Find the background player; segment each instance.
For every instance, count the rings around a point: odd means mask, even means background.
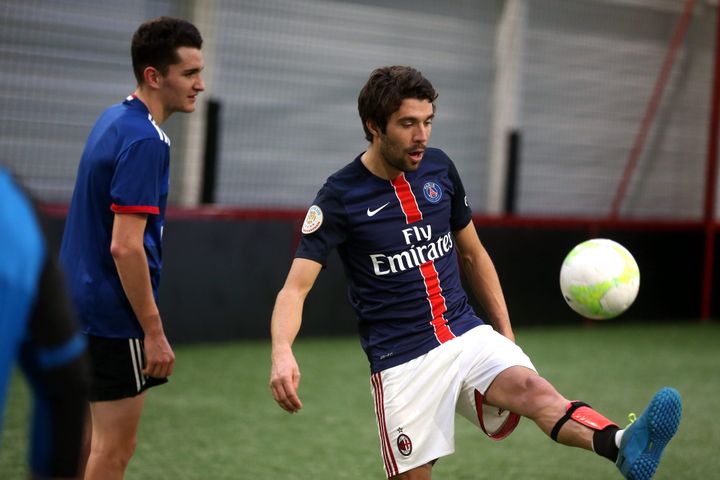
[[[70,288],[84,331],[88,336],[93,375],[91,394],[91,449],[85,479],[121,479],[135,448],[136,434],[147,388],[163,383],[173,370],[174,354],[165,335],[157,304],[157,292],[161,268],[161,239],[169,186],[169,160],[170,138],[158,127],[174,112],[194,112],[197,95],[205,89],[201,74],[203,68],[202,39],[196,27],[185,20],[163,17],[143,23],[133,35],[131,51],[137,90],[123,102],[109,108],[100,116],[90,134],[81,159],[62,244],[61,259],[69,277]]]
[[[33,414],[30,451],[30,467],[33,478],[74,478],[78,473],[87,388],[85,349],[85,338],[79,334],[69,305],[59,269],[49,251],[32,205],[22,190],[15,184],[6,170],[0,168],[0,270],[0,430],[1,434],[6,390],[13,365],[18,362],[27,378],[33,395]]]
[[[462,182],[452,162],[441,150],[428,148],[437,94],[429,81],[413,68],[394,66],[375,70],[358,96],[358,108],[370,148],[328,179],[308,211],[302,230],[303,237],[283,288],[278,295],[272,317],[272,367],[270,383],[274,399],[289,413],[303,408],[297,394],[301,374],[291,348],[300,327],[303,303],[333,247],[337,248],[348,276],[349,298],[358,316],[361,342],[369,361],[383,461],[388,478],[428,479],[435,460],[454,451],[454,415],[458,412],[480,427],[483,401],[532,419],[545,433],[561,443],[591,450],[614,461],[627,478],[651,478],[665,445],[676,431],[680,417],[680,397],[673,388],[657,392],[645,414],[625,431],[585,404],[568,400],[536,372],[530,360],[514,342],[514,337],[497,273],[475,230]],[[477,317],[469,305],[461,284],[456,248],[468,282],[487,313],[492,328]]]

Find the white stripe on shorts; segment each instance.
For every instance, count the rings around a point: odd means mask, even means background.
[[[134,339],[130,338],[129,341],[130,350],[132,361],[135,378],[136,386],[137,391],[140,392],[142,387],[145,385],[147,377],[142,374],[143,367],[142,362],[142,352],[139,339]]]
[[[139,339],[135,339],[135,342],[138,359],[138,367],[141,374],[141,386],[144,386],[146,382],[148,377],[146,375],[142,374],[144,366],[143,363],[143,348]]]

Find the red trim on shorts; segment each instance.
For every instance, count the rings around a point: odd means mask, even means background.
[[[512,433],[520,421],[520,416],[514,412],[510,412],[508,417],[500,428],[495,433],[489,433],[485,427],[483,417],[483,407],[482,407],[484,399],[483,395],[476,389],[474,393],[476,413],[477,414],[479,423],[481,428],[486,435],[492,439],[498,441],[504,439]]]
[[[420,266],[420,270],[423,277],[427,295],[427,299],[430,304],[432,319],[430,323],[433,327],[438,342],[444,343],[456,337],[450,329],[447,321],[443,315],[447,310],[445,299],[443,295],[438,273],[434,265],[434,261],[431,260],[424,263]]]
[[[383,393],[381,371],[371,375],[371,381],[373,386],[375,405],[375,409],[381,443],[381,447],[384,464],[387,476],[390,478],[398,475],[399,473],[396,461],[390,444],[385,417],[384,406],[384,395]]]
[[[112,203],[111,210],[116,213],[128,213],[126,214],[135,213],[144,213],[158,215],[160,212],[159,207],[155,206],[123,206]]]
[[[404,213],[406,218],[406,223],[409,224],[422,220],[422,214],[419,209],[416,199],[412,191],[409,183],[406,179],[403,172],[400,175],[391,181],[397,198]]]

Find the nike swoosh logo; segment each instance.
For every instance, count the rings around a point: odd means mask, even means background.
[[[390,202],[387,202],[387,203],[381,206],[376,209],[372,210],[369,208],[367,209],[367,213],[368,217],[372,217],[382,210],[384,208],[389,205]]]

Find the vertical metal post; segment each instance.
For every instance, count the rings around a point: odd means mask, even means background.
[[[720,8],[716,8],[716,35],[715,50],[714,73],[710,123],[709,127],[704,212],[705,238],[705,245],[702,288],[701,319],[706,321],[711,317],[713,276],[716,225],[715,212],[715,197],[717,185],[718,129],[720,125]]]
[[[205,142],[203,160],[203,170],[201,200],[201,204],[213,204],[215,200],[216,183],[219,148],[220,121],[219,117],[220,113],[220,102],[214,99],[207,100],[205,126],[206,130],[205,135]]]
[[[516,213],[517,197],[517,185],[520,157],[521,137],[519,131],[515,130],[509,133],[507,137],[507,167],[506,176],[505,199],[505,209],[504,213],[507,215],[513,215]]]

